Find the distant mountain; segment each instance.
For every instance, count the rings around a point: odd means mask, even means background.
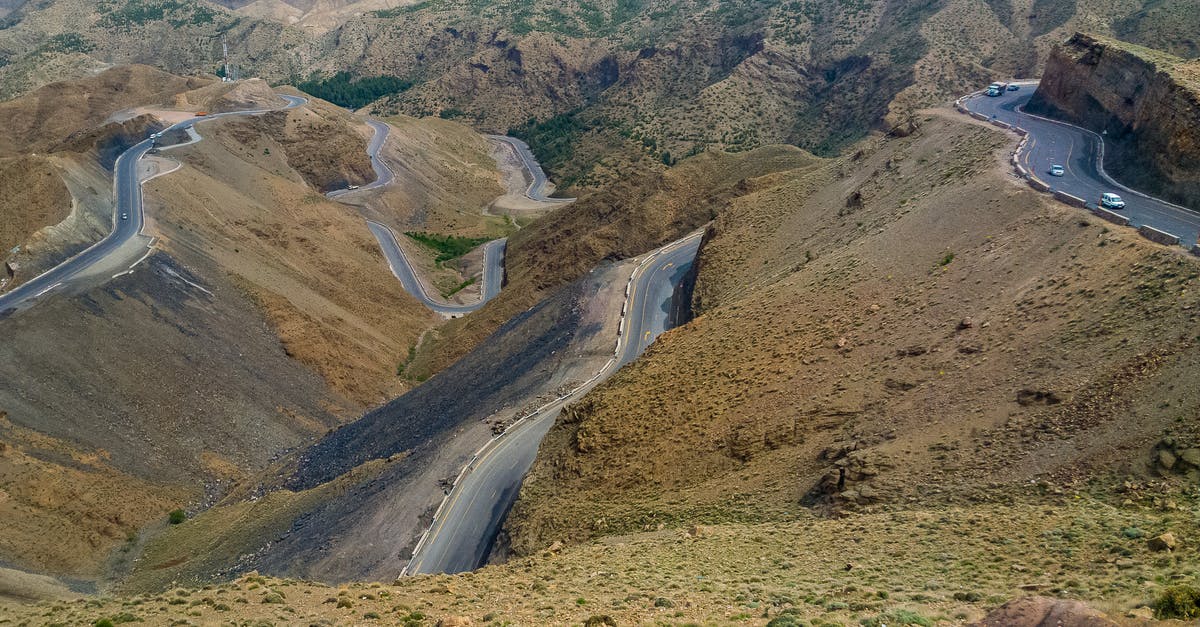
[[[873,129],[904,128],[913,112],[996,78],[1036,76],[1051,47],[1079,27],[1102,34],[1120,31],[1128,39],[1186,56],[1196,54],[1196,16],[1179,2],[1154,2],[1138,10],[1116,9],[1101,1],[1015,3],[1005,0],[618,0],[553,2],[446,0],[399,3],[394,0],[104,0],[49,0],[13,11],[0,33],[0,93],[16,94],[52,79],[41,68],[56,67],[78,74],[107,63],[141,62],[178,73],[218,71],[224,39],[241,74],[292,83],[348,72],[350,77],[392,76],[407,89],[367,93],[378,98],[376,111],[463,118],[488,131],[513,130],[526,137],[563,184],[587,187],[618,179],[632,168],[656,168],[708,148],[739,151],[770,143],[791,143],[820,154],[833,154]]]

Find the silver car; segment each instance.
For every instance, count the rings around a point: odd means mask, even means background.
[[[1120,196],[1114,193],[1104,193],[1101,198],[1100,205],[1105,208],[1112,209],[1121,209],[1125,208],[1126,204]]]
[[[1050,166],[1049,173],[1051,176],[1060,177],[1064,176],[1065,172],[1064,166],[1057,164],[1055,164]]]

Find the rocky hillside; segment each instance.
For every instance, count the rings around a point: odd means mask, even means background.
[[[325,199],[320,190],[346,183],[362,184],[374,175],[364,151],[370,130],[340,107],[314,100],[304,107],[260,116],[206,121],[197,126],[202,142],[167,149],[143,162],[146,174],[180,168],[145,183],[146,233],[156,238],[154,251],[134,270],[87,291],[51,295],[31,308],[0,321],[0,514],[0,588],[8,589],[15,569],[52,574],[85,591],[123,568],[145,538],[167,527],[167,513],[178,508],[194,514],[290,450],[305,446],[341,422],[413,385],[396,374],[406,352],[437,319],[401,289],[357,209]],[[18,278],[24,278],[102,237],[112,226],[112,160],[121,149],[171,118],[191,115],[185,108],[241,107],[279,101],[262,81],[227,83],[174,76],[146,67],[116,68],[81,81],[53,84],[3,104],[7,156],[0,161],[9,191],[3,205],[5,249],[20,246]],[[490,172],[477,165],[472,180],[441,164],[456,156],[456,144],[448,141],[435,156],[412,154],[409,167],[439,189],[460,189],[462,199],[500,193],[494,162]],[[468,130],[443,120],[432,130],[412,121],[429,143],[448,136],[461,144]],[[455,213],[464,207],[399,202],[397,212]],[[438,129],[455,125],[455,135]]]
[[[1200,210],[1200,60],[1188,61],[1159,52],[1113,40],[1077,33],[1066,43],[1055,48],[1047,64],[1043,81],[1027,107],[1031,111],[1065,120],[1104,134],[1106,143],[1105,168],[1124,184]]]
[[[813,514],[839,514],[849,531],[860,512],[923,511],[935,505],[1002,501],[1032,485],[1049,494],[1095,484],[1114,494],[1106,501],[1118,506],[1125,483],[1166,481],[1173,500],[1195,492],[1189,465],[1177,466],[1176,444],[1162,457],[1164,432],[1193,448],[1200,440],[1193,416],[1200,408],[1200,396],[1189,382],[1200,360],[1194,337],[1198,261],[1097,222],[1086,214],[1050,203],[1002,173],[1010,139],[985,127],[932,116],[910,137],[874,141],[824,167],[772,174],[745,182],[747,192],[719,210],[699,255],[694,321],[661,337],[645,355],[567,411],[547,437],[507,524],[515,555],[536,555],[555,543],[582,543],[663,526],[788,520]]]
[[[374,100],[377,113],[460,118],[488,131],[515,129],[529,140],[562,186],[599,187],[635,171],[658,168],[709,148],[744,150],[767,144],[790,143],[824,156],[836,153],[871,130],[906,125],[912,112],[997,78],[1037,75],[1051,45],[1079,28],[1122,36],[1190,55],[1189,11],[1167,1],[1144,9],[1134,3],[1087,0],[1066,3],[995,0],[842,0],[676,0],[564,2],[441,0],[377,8],[372,2],[257,1],[253,3],[149,0],[50,0],[16,9],[0,31],[0,85],[7,94],[19,93],[64,73],[84,74],[107,63],[146,62],[174,72],[215,72],[221,62],[221,42],[226,41],[241,73],[294,84],[311,80],[315,89],[351,96],[356,106]]]

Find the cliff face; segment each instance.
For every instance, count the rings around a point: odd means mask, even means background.
[[[1124,184],[1200,210],[1200,61],[1187,61],[1165,54],[1114,41],[1077,33],[1066,43],[1055,48],[1048,61],[1040,86],[1026,109],[1031,112],[1067,120],[1106,135],[1105,169]]]

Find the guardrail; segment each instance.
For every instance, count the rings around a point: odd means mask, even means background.
[[[1154,242],[1166,245],[1178,245],[1181,239],[1175,235],[1155,228],[1147,225],[1141,225],[1138,230],[1141,235]]]
[[[1096,207],[1091,211],[1097,216],[1109,222],[1122,226],[1130,226],[1130,220],[1125,216],[1108,210],[1101,207]]]

